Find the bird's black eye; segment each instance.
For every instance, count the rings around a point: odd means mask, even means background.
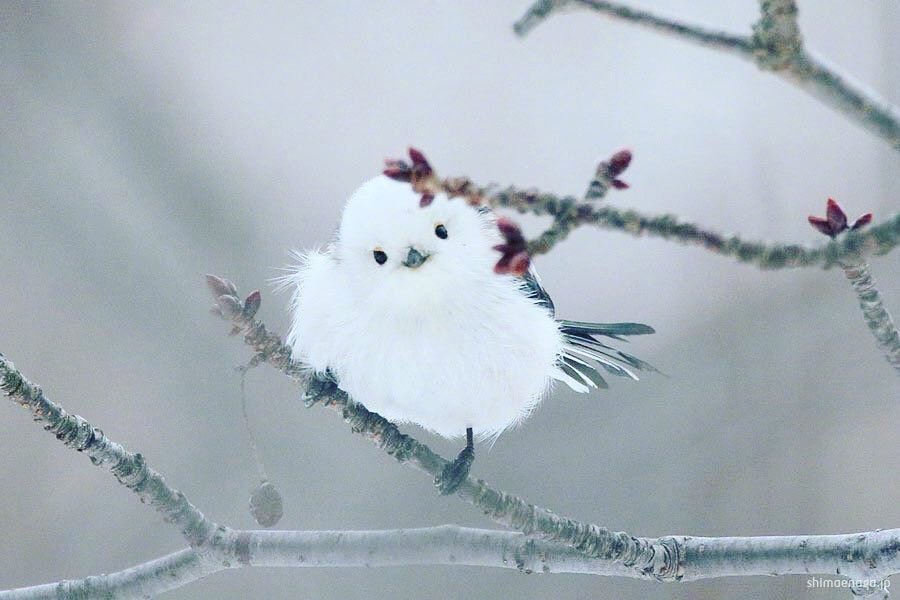
[[[448,239],[448,233],[446,227],[442,224],[440,224],[435,227],[435,235],[441,239]]]
[[[387,260],[387,254],[381,250],[374,250],[373,252],[374,260],[380,265],[384,264]]]

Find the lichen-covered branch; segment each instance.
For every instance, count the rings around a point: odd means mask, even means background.
[[[466,177],[440,177],[419,149],[410,148],[411,165],[402,160],[388,160],[384,173],[389,177],[410,183],[414,191],[432,199],[436,193],[444,193],[453,198],[461,198],[471,205],[510,208],[519,212],[552,217],[552,225],[536,238],[526,242],[517,226],[502,220],[498,224],[507,244],[496,247],[503,255],[494,271],[510,273],[509,265],[519,257],[519,250],[527,257],[546,253],[567,237],[574,228],[585,224],[622,231],[636,236],[650,235],[702,247],[712,251],[764,269],[817,266],[827,268],[847,262],[858,262],[869,254],[885,254],[900,244],[900,213],[871,228],[872,214],[866,214],[838,240],[820,247],[746,241],[735,235],[726,236],[691,223],[683,222],[675,215],[646,215],[634,210],[625,210],[597,203],[612,189],[626,189],[629,185],[618,178],[631,162],[631,151],[622,150],[600,163],[583,199],[512,187],[500,188],[495,185],[480,187]],[[240,311],[238,298],[231,296],[230,304]]]
[[[121,571],[74,580],[65,580],[51,583],[0,591],[0,600],[81,600],[114,598],[119,599],[139,599],[148,598],[183,586],[224,568],[220,564],[205,563],[199,554],[189,547],[182,550]]]
[[[315,375],[290,359],[291,350],[278,336],[268,331],[265,325],[243,310],[236,290],[230,281],[209,275],[207,280],[218,302],[213,311],[232,323],[233,330],[244,334],[244,340],[255,352],[254,363],[266,362],[299,382],[305,390],[304,397],[308,406],[321,404],[338,411],[353,431],[372,441],[391,456],[435,478],[442,472],[448,461],[417,440],[403,433],[392,423],[355,402],[331,380]],[[460,486],[456,494],[481,510],[494,521],[527,534],[571,546],[590,557],[622,562],[639,573],[663,579],[677,577],[680,556],[670,540],[657,543],[556,515],[550,510],[536,506],[516,497],[494,489],[484,482],[470,476]],[[219,291],[231,290],[225,300]]]
[[[858,297],[860,306],[866,323],[876,340],[878,346],[884,353],[889,364],[900,374],[900,334],[884,304],[880,294],[876,288],[867,263],[859,264],[843,264],[842,268]]]
[[[560,196],[535,190],[512,187],[500,188],[496,186],[478,187],[465,178],[439,179],[441,190],[453,195],[466,196],[469,202],[516,210],[520,212],[554,217],[554,224],[537,238],[528,242],[528,248],[532,255],[545,253],[565,238],[576,226],[587,225],[616,230],[636,236],[648,235],[700,247],[763,269],[810,267],[830,268],[848,262],[860,259],[870,254],[883,255],[900,245],[900,213],[866,230],[849,231],[839,240],[815,247],[793,244],[771,243],[745,240],[736,235],[724,235],[690,222],[685,222],[673,215],[648,215],[635,210],[625,209],[578,200],[572,196]],[[466,186],[460,186],[459,181],[466,181]]]
[[[628,575],[624,566],[589,558],[572,548],[534,540],[520,533],[444,525],[429,528],[370,531],[302,531],[232,530],[214,541],[220,560],[204,561],[198,553],[189,548],[115,573],[9,590],[0,592],[0,600],[56,600],[60,598],[143,598],[181,587],[213,573],[228,569],[254,567],[372,567],[426,565],[457,565],[514,569],[528,573],[582,573],[608,575]]]
[[[162,476],[147,465],[141,454],[128,452],[122,446],[106,437],[100,429],[93,426],[80,416],[70,414],[61,407],[44,396],[41,388],[30,382],[17,370],[13,364],[0,354],[0,392],[30,411],[36,421],[65,445],[88,456],[93,464],[110,471],[120,483],[135,492],[143,502],[155,508],[169,522],[177,526],[193,547],[199,547],[206,543],[217,529],[217,525],[208,519],[179,491],[169,487]]]
[[[804,48],[796,20],[796,6],[793,0],[760,0],[761,18],[754,26],[753,36],[743,36],[713,31],[619,3],[602,0],[537,0],[513,27],[519,35],[524,35],[549,16],[563,7],[580,6],[611,18],[625,21],[697,44],[731,54],[753,62],[763,69],[771,71],[886,141],[895,150],[900,151],[900,111],[886,100]]]
[[[752,45],[747,37],[714,30],[700,26],[684,24],[672,19],[657,15],[650,12],[614,2],[597,1],[589,4],[589,8],[607,16],[646,27],[660,33],[686,39],[696,44],[739,55],[746,55],[752,51]],[[522,37],[554,12],[579,3],[566,0],[537,0],[513,26],[515,32]]]
[[[643,538],[567,518],[490,487],[486,482],[468,477],[457,490],[457,495],[480,509],[494,521],[533,537],[570,546],[587,556],[622,565],[629,576],[656,579],[664,581],[706,576],[712,576],[702,560],[690,559],[687,553],[693,546],[683,537]],[[331,380],[312,375],[298,364],[290,362],[290,349],[260,322],[240,311],[223,314],[244,336],[244,340],[256,353],[255,362],[268,362],[304,386],[307,405],[322,404],[338,411],[353,430],[369,439],[398,460],[436,477],[448,462],[419,441],[400,432],[395,425],[355,402]],[[763,563],[762,556],[775,557],[786,548],[771,538],[733,538],[728,544],[737,544],[739,539],[745,540],[745,549]],[[890,561],[900,560],[896,555],[900,550],[900,538],[893,536],[896,546],[890,546],[890,552],[877,555],[869,574],[883,576],[877,563],[878,557],[891,556]],[[746,575],[749,567],[742,558],[736,558],[727,567]],[[828,564],[847,555],[833,549],[833,554],[819,556],[818,560]],[[782,554],[784,565],[792,565],[799,572],[808,561],[795,563]],[[820,539],[822,549],[838,542],[837,537],[826,541]],[[721,561],[716,568],[725,570],[727,561],[720,557]],[[848,538],[841,537],[842,549],[847,550]],[[785,540],[800,544],[801,538],[779,538]],[[867,548],[868,537],[856,541]],[[850,565],[853,574],[858,576],[862,571]],[[701,545],[694,549],[698,555],[704,553]],[[214,278],[232,287],[230,281]]]
[[[221,554],[232,559],[204,564],[191,548],[115,573],[0,592],[0,600],[56,600],[60,598],[140,598],[180,587],[215,572],[233,568],[264,567],[371,567],[426,565],[457,565],[512,569],[527,573],[573,573],[646,578],[623,563],[590,558],[571,548],[543,542],[518,533],[446,525],[428,528],[373,531],[233,531],[219,542]],[[835,535],[712,538],[684,536],[670,537],[684,559],[683,581],[730,576],[804,574],[842,574],[858,582],[858,587],[874,590],[885,577],[900,571],[900,529],[884,531]]]
[[[867,230],[849,232],[839,240],[815,247],[801,245],[747,241],[736,235],[723,235],[693,223],[683,221],[673,215],[647,215],[635,210],[621,209],[607,205],[596,206],[589,203],[579,203],[572,198],[508,187],[490,193],[486,198],[491,205],[510,208],[539,215],[548,214],[560,221],[559,215],[564,213],[565,233],[582,224],[617,230],[636,236],[648,235],[700,247],[763,269],[775,269],[801,267],[815,267],[830,268],[843,261],[856,259],[871,254],[885,254],[900,245],[900,213]],[[545,251],[565,237],[561,235],[553,238],[541,240],[542,246],[538,250]]]
[[[840,574],[856,580],[856,590],[868,591],[889,575],[900,572],[900,529],[847,535],[708,538],[688,536],[636,537],[564,518],[489,487],[485,482],[467,478],[458,493],[497,521],[518,529],[520,533],[462,528],[450,525],[423,529],[380,531],[237,531],[211,523],[178,492],[168,487],[159,474],[149,469],[139,455],[129,453],[85,421],[50,401],[0,354],[0,391],[31,410],[37,421],[67,446],[88,454],[94,463],[106,466],[124,484],[181,529],[193,547],[115,573],[0,592],[0,600],[76,598],[140,598],[170,590],[224,569],[256,566],[331,567],[448,564],[511,568],[526,572],[575,572],[669,581],[679,581],[738,575],[764,575],[801,573]],[[251,293],[243,303],[236,300],[237,289],[228,281],[211,277],[213,292],[224,289],[232,293],[218,295],[217,309],[256,351],[253,363],[268,362],[286,374],[307,384],[307,404],[321,403],[337,408],[355,431],[373,440],[393,456],[435,476],[447,462],[418,441],[399,432],[392,424],[349,399],[330,380],[310,376],[302,366],[290,361],[290,349],[253,317],[261,304],[259,292]]]

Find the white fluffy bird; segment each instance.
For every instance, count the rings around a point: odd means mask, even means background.
[[[393,422],[414,423],[449,439],[467,434],[467,446],[436,482],[444,493],[451,493],[467,475],[474,456],[473,436],[491,439],[528,416],[546,393],[552,380],[561,380],[580,393],[607,384],[591,363],[595,363],[610,373],[637,379],[632,370],[652,370],[648,364],[599,342],[596,337],[653,333],[653,328],[635,323],[597,324],[555,320],[552,302],[531,271],[522,278],[493,272],[499,256],[494,247],[503,242],[493,214],[439,194],[425,207],[410,186],[381,175],[363,184],[346,203],[337,237],[325,250],[303,253],[298,268],[285,279],[292,292],[292,323],[288,338],[294,358],[331,377],[352,399]]]

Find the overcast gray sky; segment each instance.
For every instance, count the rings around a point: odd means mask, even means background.
[[[441,173],[581,195],[599,158],[626,145],[635,151],[627,190],[604,200],[650,213],[667,212],[751,239],[820,244],[805,216],[823,213],[826,197],[836,197],[853,217],[871,209],[877,220],[899,210],[900,155],[789,84],[735,59],[580,12],[555,17],[521,40],[510,31],[528,0],[488,2],[202,3],[2,3],[0,14],[0,349],[53,398],[147,459],[211,518],[236,528],[253,526],[245,505],[256,478],[240,419],[238,378],[232,369],[250,356],[209,314],[202,273],[215,272],[263,292],[262,319],[284,332],[287,300],[267,283],[288,260],[288,250],[327,244],[348,193],[411,143],[424,150]],[[559,388],[523,426],[480,451],[472,473],[559,513],[637,534],[734,535],[841,532],[898,526],[900,384],[876,349],[841,271],[760,271],[691,247],[584,228],[536,262],[563,318],[650,322],[659,332],[628,347],[668,373],[584,397]],[[18,406],[0,403],[0,532],[0,589],[117,570],[185,546],[182,537],[111,478],[40,430]],[[285,497],[284,529],[413,527],[448,523],[494,526],[456,498],[438,498],[427,478],[386,456],[347,428],[331,410],[304,410],[295,389],[276,372],[262,367],[247,377],[252,418],[269,473]],[[804,597],[805,578],[733,579],[672,586],[586,576],[531,576],[477,568],[413,567],[376,570],[259,570],[222,573],[169,594],[168,598],[665,598]],[[893,1],[804,0],[799,19],[809,46],[895,103],[900,103],[900,7]],[[737,32],[748,32],[757,10],[754,0],[648,0],[640,5]],[[900,261],[895,253],[871,261],[889,308],[900,316]],[[407,430],[449,457],[457,447],[409,426]]]

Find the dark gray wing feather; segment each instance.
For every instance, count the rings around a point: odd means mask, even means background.
[[[594,323],[557,319],[565,344],[558,366],[565,375],[564,381],[577,391],[585,391],[591,387],[607,388],[609,386],[592,362],[598,365],[609,374],[638,379],[632,369],[651,372],[658,371],[652,365],[631,355],[616,349],[600,341],[596,337],[601,336],[620,341],[626,341],[623,336],[652,334],[656,331],[648,325],[637,323]],[[542,286],[539,277],[532,267],[522,278],[524,294],[546,309],[555,317],[555,307],[551,297]]]

